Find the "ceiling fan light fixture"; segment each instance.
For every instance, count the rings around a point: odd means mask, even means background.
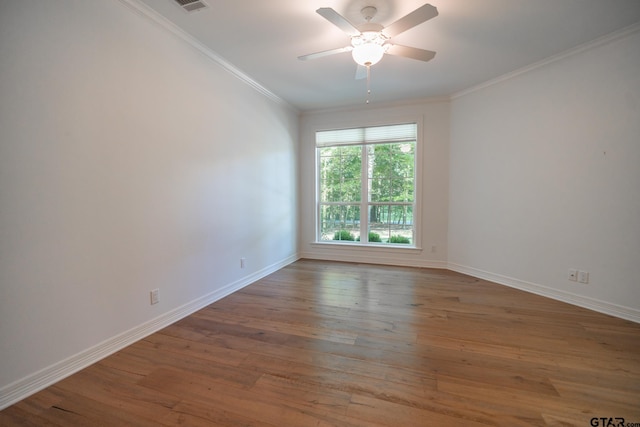
[[[352,37],[352,45],[353,47],[352,54],[354,61],[360,65],[369,66],[376,64],[381,60],[386,50],[386,45],[383,44],[389,39],[380,32],[367,31]]]
[[[361,44],[357,46],[352,50],[352,54],[354,61],[360,65],[367,66],[371,66],[379,62],[382,58],[384,54],[384,50],[383,46],[377,44],[371,43]]]

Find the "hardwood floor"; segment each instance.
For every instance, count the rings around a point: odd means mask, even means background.
[[[618,425],[622,417],[625,425],[640,426],[640,325],[448,271],[301,260],[213,304],[163,330],[0,412],[0,425],[72,426],[171,425],[208,426],[481,426],[593,426]]]

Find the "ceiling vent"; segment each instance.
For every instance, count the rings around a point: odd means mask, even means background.
[[[202,10],[202,9],[207,7],[207,4],[202,0],[175,0],[176,3],[181,7],[188,12],[192,12]]]

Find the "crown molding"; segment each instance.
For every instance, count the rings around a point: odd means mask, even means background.
[[[514,78],[518,76],[572,56],[613,42],[622,39],[640,31],[640,23],[636,23],[575,47],[544,59],[524,67],[471,87],[454,93],[450,97],[451,100],[458,98]]]
[[[298,109],[263,86],[252,78],[206,46],[163,16],[138,0],[116,0],[138,15],[148,19],[161,27],[186,43],[214,62],[235,77],[272,101],[295,112],[299,112]]]

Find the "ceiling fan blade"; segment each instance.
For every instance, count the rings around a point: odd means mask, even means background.
[[[437,52],[406,46],[393,44],[389,46],[386,52],[391,55],[400,56],[418,60],[423,61],[428,61],[434,58]]]
[[[382,30],[384,34],[389,37],[393,37],[402,33],[438,15],[437,8],[429,4],[425,4],[412,12],[399,19]]]
[[[314,53],[300,56],[297,59],[305,61],[307,60],[314,59],[335,54],[346,52],[353,50],[353,46],[345,46],[347,47],[333,49]]]
[[[367,78],[367,74],[368,74],[366,66],[360,65],[358,64],[356,71],[355,78],[357,80],[361,80]]]
[[[315,11],[322,16],[330,22],[339,28],[349,36],[355,36],[360,34],[356,27],[348,21],[348,20],[331,8],[320,8]]]

